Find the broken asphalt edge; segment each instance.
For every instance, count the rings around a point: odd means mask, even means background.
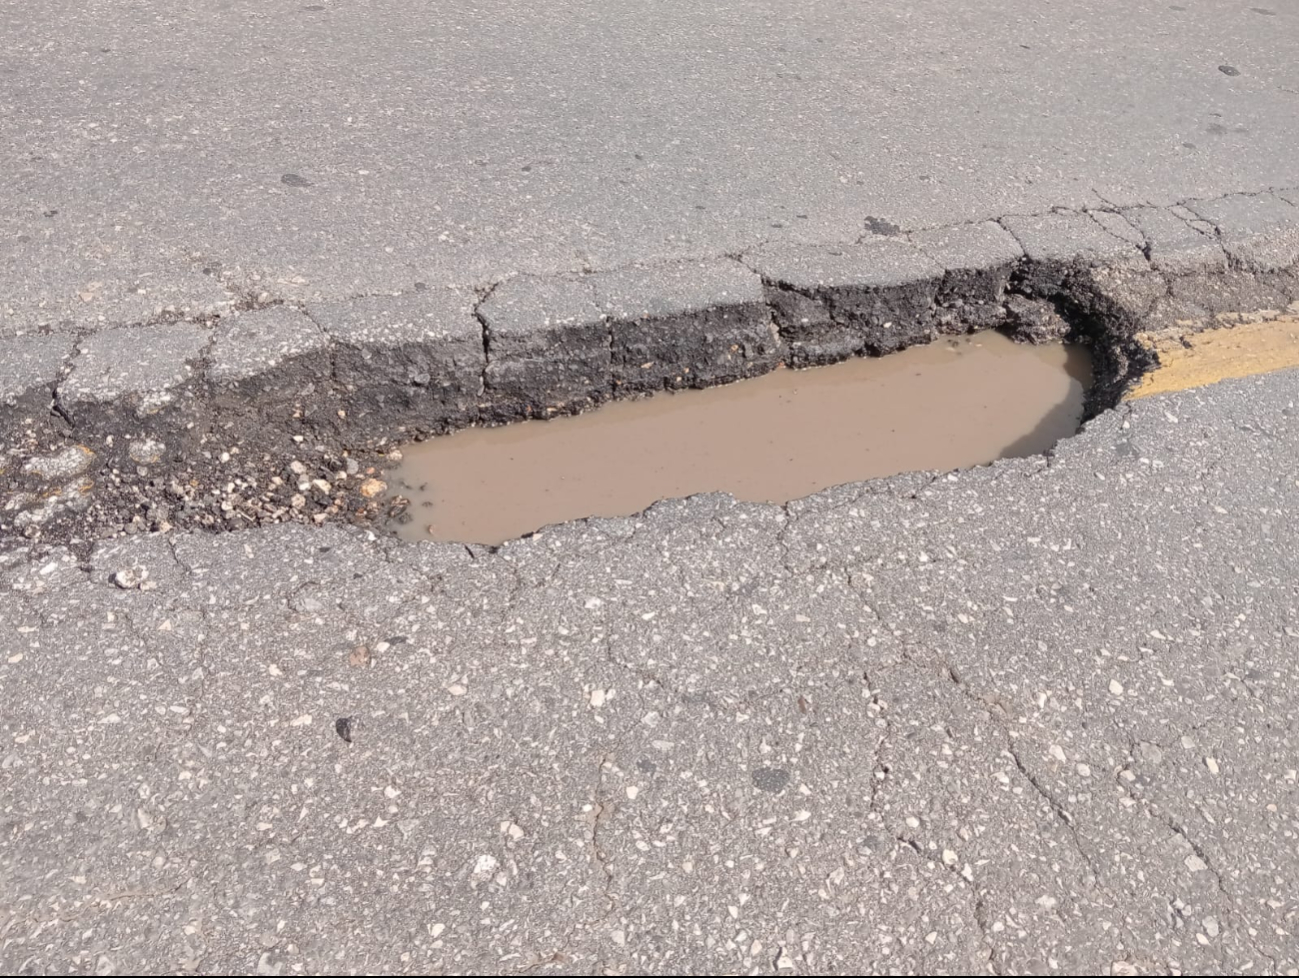
[[[329,302],[288,302],[266,295],[216,316],[0,338],[0,442],[39,444],[41,431],[92,442],[114,467],[160,466],[213,429],[235,445],[248,433],[360,448],[403,442],[467,426],[577,412],[605,401],[668,389],[712,386],[756,376],[785,363],[800,367],[892,352],[944,336],[1002,327],[1031,342],[1063,339],[1090,344],[1097,371],[1088,414],[1110,407],[1154,362],[1138,335],[1175,327],[1189,332],[1240,314],[1279,316],[1299,302],[1299,190],[1266,190],[1156,207],[1063,210],[898,234],[866,234],[856,242],[833,245],[787,245],[740,254],[587,273],[508,278],[484,289],[442,287]]]

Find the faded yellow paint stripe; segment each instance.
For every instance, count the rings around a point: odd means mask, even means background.
[[[1160,366],[1144,377],[1127,397],[1133,399],[1209,385],[1223,380],[1253,376],[1299,366],[1299,317],[1287,316],[1273,321],[1215,328],[1188,335],[1164,335],[1148,337],[1147,341],[1159,355]]]

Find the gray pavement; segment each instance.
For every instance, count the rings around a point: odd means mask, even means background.
[[[128,1],[0,3],[0,30],[12,51],[0,90],[0,164],[12,177],[0,191],[0,532],[63,541],[170,527],[241,527],[286,519],[382,521],[384,507],[339,474],[385,467],[389,446],[457,427],[575,411],[615,397],[737,380],[775,368],[887,353],[946,334],[1003,326],[1026,338],[1089,342],[1100,371],[1092,408],[1109,407],[1151,360],[1132,339],[1140,329],[1195,330],[1229,316],[1276,316],[1299,308],[1299,14],[1287,5],[1014,2],[694,3],[414,4],[392,0],[228,0],[216,6],[145,11]],[[31,465],[79,448],[91,454],[77,481],[36,478]],[[304,465],[335,488],[315,495],[283,474]]]
[[[711,496],[658,505],[640,518],[572,524],[493,552],[379,540],[358,529],[286,527],[217,536],[169,534],[103,544],[84,562],[60,552],[13,549],[0,560],[0,796],[2,803],[0,962],[16,974],[1299,974],[1299,592],[1299,371],[1133,403],[1103,416],[1049,457],[839,489],[781,509]]]
[[[1103,409],[1150,363],[1135,334],[1299,312],[1299,17],[1293,3],[935,0],[411,4],[394,0],[226,0],[208,5],[0,0],[0,559],[0,964],[17,974],[1299,974],[1299,574],[1299,372],[1116,406],[1046,457],[842,488],[784,507],[739,505],[722,496],[663,503],[638,518],[563,526],[497,550],[402,543],[345,523],[380,517],[372,489],[396,442],[453,426],[578,409],[613,397],[894,349],[948,333],[996,327],[1092,344]]]
[[[0,25],[8,49],[0,98],[0,334],[62,323],[136,323],[167,314],[199,315],[263,295],[303,301],[410,292],[417,284],[481,287],[518,273],[553,274],[678,259],[712,259],[773,244],[852,243],[868,231],[913,230],[1068,208],[1156,205],[1299,185],[1299,11],[1290,3],[971,0],[657,2],[606,0],[524,5],[513,0],[431,5],[394,0],[238,0],[174,7],[110,0],[3,0]]]

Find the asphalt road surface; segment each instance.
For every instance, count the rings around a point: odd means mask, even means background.
[[[1,570],[0,871],[0,961],[15,974],[1299,974],[1299,584],[1299,372],[1140,401],[1106,415],[1052,457],[832,491],[786,508],[735,504],[722,496],[659,505],[640,518],[570,525],[494,552],[370,539],[360,529],[288,527],[215,536],[156,536],[105,545],[90,557],[10,555]]]
[[[215,268],[238,290],[304,300],[409,291],[414,284],[479,285],[516,272],[547,273],[738,253],[767,243],[855,241],[868,228],[918,229],[1067,207],[1156,205],[1299,184],[1299,11],[1290,0],[1007,2],[1003,0],[728,0],[724,2],[593,0],[532,4],[503,0],[432,4],[395,0],[229,0],[200,4],[142,4],[118,0],[0,0],[0,28],[7,50],[0,87],[0,303],[0,333],[70,317],[138,320],[140,310],[210,298]]]
[[[779,508],[710,497],[661,504],[635,518],[572,524],[496,550],[399,542],[332,522],[217,533],[149,533],[131,506],[85,526],[140,531],[131,538],[0,537],[0,964],[13,974],[892,974],[1299,975],[1299,372],[1280,373],[1119,405],[1046,457],[847,487]],[[573,3],[224,0],[200,4],[0,0],[0,408],[0,476],[44,484],[33,505],[74,506],[94,456],[97,506],[114,507],[122,473],[171,491],[148,467],[188,443],[208,452],[198,502],[224,505],[223,442],[198,440],[256,415],[213,416],[215,374],[245,380],[276,357],[339,365],[305,312],[341,302],[351,332],[392,328],[390,305],[440,304],[464,353],[468,403],[515,311],[490,309],[488,289],[512,275],[599,271],[661,285],[660,261],[698,258],[737,277],[734,257],[802,243],[836,245],[995,218],[1017,235],[1035,272],[1059,271],[1058,235],[1189,277],[1232,277],[1229,312],[1294,300],[1299,128],[1299,12],[1291,0],[1057,0]],[[64,394],[103,409],[93,433],[58,414]],[[148,411],[187,407],[200,374],[213,397],[174,423]],[[765,279],[748,272],[755,322],[771,326]]]

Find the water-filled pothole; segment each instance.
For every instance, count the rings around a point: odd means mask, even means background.
[[[806,371],[779,370],[759,378],[727,386],[611,403],[584,415],[462,431],[410,446],[391,478],[397,492],[410,501],[402,533],[406,538],[495,545],[552,524],[582,517],[631,515],[662,499],[720,490],[754,502],[785,502],[836,485],[912,471],[949,470],[1043,452],[1078,429],[1091,376],[1090,358],[1083,347],[1021,345],[998,333],[984,333],[911,349],[884,358],[856,360]]]

